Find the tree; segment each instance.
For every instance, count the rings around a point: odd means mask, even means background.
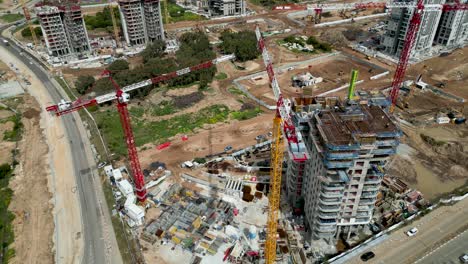
[[[259,54],[259,50],[257,48],[257,41],[255,33],[252,31],[245,30],[240,32],[234,33],[227,31],[222,32],[221,37],[222,43],[220,47],[224,53],[234,53],[237,60],[241,61],[245,61],[257,58]]]
[[[112,74],[126,70],[130,69],[129,68],[129,64],[127,61],[123,60],[116,60],[110,64],[107,68]]]
[[[307,44],[315,46],[315,45],[319,44],[319,41],[313,36],[309,36],[306,42]]]
[[[24,28],[21,32],[22,37],[26,37],[25,38],[33,36],[32,35],[29,27],[25,27],[27,28]],[[40,27],[36,27],[35,26],[34,31],[37,37],[38,36],[42,36],[42,31]]]
[[[109,31],[113,30],[112,18],[111,17],[110,9],[109,7],[105,7],[101,12],[97,12],[95,16],[85,15],[84,18],[87,29],[92,30],[99,28],[109,29],[107,30]],[[114,8],[114,12],[113,12],[116,17],[116,20],[119,27],[120,25],[120,15],[118,9],[119,8]]]
[[[162,57],[166,48],[166,44],[164,41],[160,40],[156,40],[152,42],[154,43],[149,44],[141,54],[143,58],[144,63],[148,62],[150,59],[154,58],[158,58]]]
[[[75,83],[75,88],[77,89],[78,93],[83,94],[94,84],[95,80],[96,79],[92,76],[88,75],[82,75],[81,77],[80,75]]]

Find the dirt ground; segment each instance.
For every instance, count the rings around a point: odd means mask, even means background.
[[[52,195],[48,189],[48,163],[47,156],[48,148],[39,125],[40,115],[40,109],[36,100],[28,94],[24,96],[25,101],[21,109],[23,116],[22,120],[24,128],[23,137],[19,145],[20,154],[19,159],[19,164],[10,185],[14,192],[14,196],[9,209],[15,214],[14,226],[15,240],[13,247],[16,249],[16,255],[11,263],[52,263],[54,255],[52,251],[53,246],[52,237],[54,226],[51,201]]]
[[[2,153],[5,153],[1,155],[0,156],[0,164],[9,163],[13,162],[12,161],[12,156],[10,155],[11,151],[15,148],[15,142],[5,141],[3,140],[4,134],[6,131],[10,131],[13,129],[14,123],[10,121],[4,123],[0,123],[0,148],[2,149]],[[6,110],[1,110],[0,113],[0,119],[6,118],[12,114],[12,113]]]
[[[350,79],[352,69],[358,69],[358,80],[364,80],[364,82],[356,85],[356,90],[370,90],[383,88],[391,84],[391,74],[376,80],[369,80],[371,76],[376,75],[384,71],[378,67],[373,67],[365,63],[361,60],[352,60],[345,52],[341,55],[324,60],[319,62],[307,64],[290,71],[286,71],[277,74],[278,81],[283,93],[288,97],[297,96],[302,94],[302,89],[293,87],[291,81],[292,76],[309,71],[314,76],[324,78],[323,82],[316,85],[313,89],[313,95],[317,95],[322,93],[348,84]],[[247,87],[253,95],[264,100],[268,103],[273,104],[274,100],[273,94],[271,88],[269,87],[267,74],[253,80],[243,80],[240,83]],[[340,91],[328,95],[332,96],[345,96],[347,92],[347,88]]]
[[[211,130],[203,129],[198,130],[193,134],[188,134],[189,138],[186,142],[180,139],[181,135],[176,136],[169,148],[162,150],[157,150],[155,147],[145,150],[139,152],[140,161],[143,169],[149,167],[150,163],[157,161],[166,163],[168,169],[172,170],[174,175],[178,175],[180,171],[180,164],[185,161],[198,157],[203,157],[210,154],[210,133],[211,135],[211,147],[212,153],[218,153],[223,151],[226,146],[230,145],[235,149],[239,149],[256,144],[255,136],[268,133],[271,130],[274,113],[267,112],[258,117],[243,121],[233,121],[229,123],[224,123],[213,125]]]

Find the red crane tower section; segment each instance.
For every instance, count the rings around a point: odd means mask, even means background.
[[[234,55],[227,55],[222,57],[190,67],[166,74],[121,88],[113,79],[109,71],[104,71],[103,75],[107,76],[116,90],[115,92],[104,95],[91,99],[79,99],[73,102],[62,101],[56,105],[48,106],[46,110],[59,116],[76,111],[82,108],[107,102],[116,100],[120,119],[123,130],[126,143],[135,186],[136,194],[139,202],[145,202],[146,198],[146,190],[144,176],[141,169],[135,144],[134,136],[132,130],[130,116],[127,107],[130,97],[129,92],[149,85],[154,84],[167,80],[195,71],[208,68],[218,63],[229,60],[234,58]]]
[[[408,29],[406,34],[403,48],[401,52],[399,61],[394,76],[392,83],[392,88],[390,94],[391,101],[391,105],[390,112],[393,112],[395,106],[397,102],[399,91],[403,81],[408,63],[410,58],[412,48],[416,39],[416,34],[418,30],[421,23],[421,19],[424,7],[423,4],[423,0],[418,0],[418,2],[413,15],[410,21]]]

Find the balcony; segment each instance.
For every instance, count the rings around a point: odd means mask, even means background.
[[[320,211],[325,212],[335,212],[339,211],[340,206],[338,205],[324,205],[320,204],[318,207]]]
[[[368,205],[374,205],[376,200],[375,198],[362,198],[364,199],[360,199],[359,204],[359,206]]]
[[[365,182],[366,184],[369,183],[369,184],[374,183],[380,183],[381,181],[382,180],[378,177],[374,176],[369,176],[365,178]]]
[[[325,156],[328,160],[345,160],[354,159],[358,157],[358,153],[354,152],[327,152]]]
[[[336,219],[338,217],[338,213],[337,212],[335,213],[327,213],[319,212],[318,216],[323,219]]]
[[[326,144],[326,146],[329,150],[336,151],[353,150],[358,150],[360,146],[358,144],[350,145],[338,145]]]
[[[322,190],[320,194],[321,194],[321,196],[328,198],[333,198],[342,197],[344,192],[342,191],[324,191]]]
[[[337,223],[335,219],[323,219],[319,217],[317,220],[318,224],[323,225],[336,225],[336,223]]]
[[[372,198],[376,196],[378,192],[376,191],[365,191],[367,192],[362,192],[361,197],[364,198]]]
[[[330,184],[326,185],[322,185],[322,190],[331,191],[336,191],[336,190],[340,191],[344,190],[344,185],[336,184]]]
[[[326,198],[321,196],[320,199],[319,198],[321,204],[328,205],[340,205],[341,203],[341,199],[339,198]]]
[[[392,155],[396,153],[396,149],[394,148],[386,148],[384,149],[376,149],[372,151],[372,154],[377,155]]]
[[[368,184],[370,185],[364,185],[363,190],[364,191],[378,191],[380,189],[380,185],[376,184],[378,185],[372,184]]]
[[[316,224],[315,226],[314,224],[314,230],[315,230],[319,232],[334,232],[336,231],[336,227],[332,226],[327,226],[329,225],[323,226],[325,225],[320,225]]]
[[[399,140],[377,140],[375,144],[378,146],[398,146],[399,142]]]
[[[343,162],[338,162],[330,161],[325,159],[324,162],[323,160],[325,166],[329,169],[340,168],[348,168],[353,166],[353,161]]]

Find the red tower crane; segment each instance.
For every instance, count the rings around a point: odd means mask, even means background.
[[[234,58],[234,55],[227,55],[222,57],[193,66],[159,76],[121,88],[112,78],[109,71],[106,71],[102,74],[109,78],[116,91],[112,93],[107,94],[90,99],[85,100],[79,99],[73,102],[68,102],[62,99],[61,102],[56,105],[48,106],[46,110],[53,113],[58,116],[73,112],[85,107],[101,104],[107,102],[116,100],[121,123],[124,132],[124,136],[127,146],[130,163],[136,190],[136,194],[138,201],[143,202],[146,200],[146,190],[144,178],[139,161],[132,129],[129,113],[127,107],[130,97],[129,92],[146,86],[164,81],[192,72],[208,68],[218,63],[229,60]]]
[[[468,10],[468,4],[455,0],[455,3],[447,4],[430,4],[424,5],[422,0],[417,0],[416,4],[409,2],[371,2],[342,4],[318,4],[300,5],[296,4],[275,6],[272,10],[280,10],[284,11],[297,10],[313,10],[316,15],[319,14],[324,10],[362,9],[383,8],[413,8],[415,9],[407,30],[403,47],[394,76],[390,93],[390,97],[391,103],[390,112],[393,112],[398,98],[399,90],[401,87],[406,71],[410,57],[412,48],[416,39],[417,34],[424,10],[441,10],[444,12],[458,10]]]

